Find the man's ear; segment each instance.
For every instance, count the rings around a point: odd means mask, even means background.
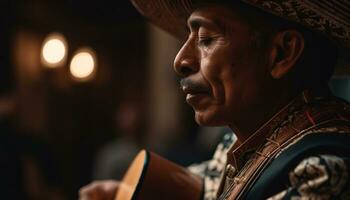
[[[273,45],[270,54],[271,72],[272,78],[279,79],[286,75],[296,64],[296,63],[300,57],[304,50],[304,46],[305,42],[304,37],[301,33],[295,30],[286,30],[277,33],[273,40]]]

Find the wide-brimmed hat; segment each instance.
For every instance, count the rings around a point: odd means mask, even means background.
[[[299,24],[311,30],[315,31],[324,35],[336,42],[343,47],[350,48],[350,0],[231,0],[234,1],[239,1],[255,7],[274,15]],[[198,3],[212,2],[222,2],[222,0],[212,1],[214,0],[156,0],[131,0],[140,13],[149,19],[156,25],[178,38],[182,39],[186,37],[186,20],[195,8],[194,5]]]

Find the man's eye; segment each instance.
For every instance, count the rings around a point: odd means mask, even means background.
[[[200,37],[198,43],[200,46],[208,46],[213,42],[213,38],[209,37]]]

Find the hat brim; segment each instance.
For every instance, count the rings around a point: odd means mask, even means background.
[[[135,0],[131,0],[131,1],[138,11],[144,16],[149,19],[152,23],[168,32],[169,33],[179,39],[185,39],[187,35],[186,30],[186,21],[187,19],[194,9],[191,0]]]
[[[303,26],[328,37],[343,47],[348,48],[350,47],[350,3],[342,0],[325,1],[313,0],[306,0],[302,1],[298,0],[287,0],[283,1],[277,0],[262,0],[258,1],[254,0],[238,0],[282,18],[301,24]],[[193,4],[200,2],[206,2],[209,0],[204,0],[200,1],[196,0],[130,0],[141,14],[148,18],[151,22],[168,32],[177,38],[184,39],[187,37],[186,21],[195,8]]]

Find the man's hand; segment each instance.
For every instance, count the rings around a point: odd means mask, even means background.
[[[105,180],[103,181],[95,181],[83,187],[79,190],[79,200],[114,200],[115,194],[116,194],[119,187],[120,182],[112,180]]]

